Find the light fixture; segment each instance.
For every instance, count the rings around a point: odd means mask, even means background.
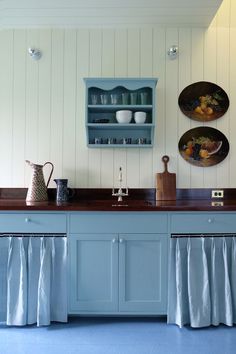
[[[38,60],[40,59],[42,55],[41,51],[37,49],[29,48],[28,51],[30,55],[33,60]]]
[[[172,60],[177,58],[179,51],[179,49],[177,45],[173,45],[168,49],[167,53],[170,59]]]

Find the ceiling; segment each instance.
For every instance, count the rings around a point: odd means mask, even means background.
[[[155,25],[166,26],[209,26],[220,5],[223,0],[0,0],[0,28],[39,27],[91,27],[96,26],[111,27],[128,26],[126,27],[139,26]]]

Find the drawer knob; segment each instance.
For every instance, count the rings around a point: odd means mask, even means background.
[[[30,218],[25,218],[25,222],[28,223],[31,221]]]
[[[112,243],[116,243],[116,238],[114,238],[113,240],[112,238]]]
[[[208,221],[208,223],[212,223],[213,221],[213,219],[209,218]]]
[[[121,243],[123,243],[124,241],[121,237],[119,241]]]

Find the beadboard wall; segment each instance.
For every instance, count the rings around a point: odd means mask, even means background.
[[[88,187],[109,188],[117,185],[119,165],[123,167],[125,184],[133,188],[151,188],[155,186],[155,173],[164,171],[160,158],[167,153],[170,157],[170,171],[177,173],[177,186],[181,188],[236,187],[236,43],[236,0],[225,0],[212,24],[208,29],[200,28],[165,28],[157,27],[89,29],[12,29],[0,31],[0,45],[1,49],[0,66],[0,187],[27,187],[29,182],[30,168],[25,162],[25,158],[37,163],[51,161],[55,164],[54,178],[68,178],[70,186],[81,188]],[[84,77],[159,77],[157,88],[157,102],[155,144],[152,149],[129,148],[119,149],[90,149],[86,148],[85,117],[85,92]],[[201,80],[211,81],[218,84],[228,93],[230,100],[230,109],[222,118],[206,124],[221,130],[230,141],[230,152],[226,159],[218,165],[206,168],[194,167],[184,161],[178,152],[178,142],[181,135],[189,129],[202,124],[191,120],[181,113],[178,106],[178,95],[186,85]],[[34,62],[27,53],[28,46],[41,49],[43,53],[42,59]],[[166,54],[168,47],[176,43],[180,50],[178,60],[170,60]],[[49,186],[55,187],[53,180]],[[45,176],[49,172],[45,169]]]

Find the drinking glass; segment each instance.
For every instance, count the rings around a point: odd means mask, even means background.
[[[98,104],[98,95],[94,94],[92,94],[91,97],[91,101],[92,105],[94,105]]]
[[[119,98],[118,94],[112,94],[110,95],[111,99],[111,104],[116,105],[118,104]]]
[[[141,92],[140,95],[140,99],[141,105],[147,105],[148,101],[148,93],[146,92]]]
[[[122,93],[122,104],[124,105],[128,105],[129,103],[129,94],[127,91],[126,93]]]
[[[109,101],[109,97],[108,94],[101,94],[100,97],[102,106],[103,105],[107,105]]]
[[[136,105],[137,103],[137,92],[131,92],[130,95],[130,99],[131,105]]]

